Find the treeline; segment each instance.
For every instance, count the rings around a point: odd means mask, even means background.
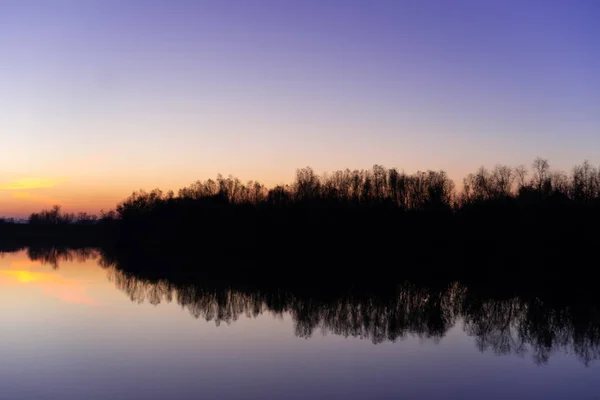
[[[385,206],[399,209],[410,210],[451,207],[454,198],[455,186],[443,171],[418,172],[412,175],[375,165],[372,170],[339,171],[321,176],[317,175],[310,167],[297,170],[296,179],[292,184],[267,189],[264,185],[251,181],[244,185],[238,178],[218,176],[216,180],[198,181],[187,187],[180,189],[177,194],[156,189],[150,192],[142,191],[136,192],[117,206],[116,211],[119,218],[124,219],[135,218],[152,212],[168,203],[183,203],[198,202],[198,204],[223,203],[244,206],[260,206],[283,207],[301,205],[320,206],[343,205],[366,206]]]
[[[456,240],[501,242],[530,240],[539,241],[574,239],[598,240],[600,235],[597,228],[600,224],[600,170],[587,162],[574,167],[570,174],[551,170],[548,161],[538,157],[530,168],[499,165],[490,170],[483,167],[465,177],[459,188],[443,171],[428,171],[411,174],[377,165],[369,170],[346,170],[318,176],[311,168],[298,169],[293,183],[269,188],[257,182],[242,183],[238,178],[218,176],[216,180],[198,181],[177,191],[137,191],[116,205],[115,209],[96,216],[83,213],[76,215],[62,212],[59,206],[30,215],[29,226],[51,226],[83,225],[107,227],[112,241],[129,246],[203,246],[241,255],[276,249],[309,259],[335,248],[334,259],[380,256],[384,247],[392,254],[399,244],[438,247],[456,245]],[[429,257],[429,252],[414,253],[415,258]],[[366,250],[377,248],[376,252]]]
[[[73,213],[68,213],[62,212],[60,205],[54,205],[51,209],[42,211],[38,213],[33,213],[29,216],[28,221],[29,224],[36,225],[42,224],[49,225],[75,224],[88,225],[98,223],[98,217],[93,214],[89,214],[85,212]]]
[[[127,220],[147,216],[163,207],[179,203],[183,206],[193,202],[199,207],[212,206],[216,203],[246,206],[263,206],[326,205],[381,206],[406,211],[440,209],[459,211],[465,207],[482,202],[516,199],[532,203],[551,200],[580,205],[598,205],[600,201],[600,170],[587,161],[573,168],[570,176],[560,171],[552,171],[547,160],[539,158],[533,162],[531,172],[523,165],[516,167],[497,165],[491,171],[483,167],[464,178],[460,191],[444,171],[421,171],[411,174],[377,165],[370,170],[345,170],[319,176],[309,167],[297,170],[295,182],[288,185],[279,185],[270,189],[258,182],[251,181],[244,184],[238,178],[218,176],[216,180],[198,181],[176,192],[157,189],[150,191],[137,191],[117,205],[115,210],[101,212],[100,216],[86,213],[63,213],[59,205],[55,205],[52,209],[30,214],[29,224],[92,224],[98,221],[120,219]]]
[[[65,225],[69,224],[84,225],[93,225],[99,222],[105,222],[114,221],[116,218],[116,212],[111,210],[107,212],[101,211],[100,216],[85,212],[73,213],[63,212],[61,205],[54,205],[52,208],[43,210],[37,213],[32,213],[27,220],[27,223],[31,225]],[[14,222],[14,220],[6,222]]]
[[[21,247],[45,245],[52,246],[100,246],[110,241],[116,227],[114,213],[108,214],[102,213],[101,219],[95,215],[82,212],[76,214],[63,212],[59,205],[55,205],[50,209],[31,214],[25,224],[13,219],[0,219],[0,241],[5,245],[10,244],[17,248]]]
[[[267,242],[276,247],[286,246],[291,242],[305,250],[323,247],[323,240],[337,246],[397,246],[399,240],[438,243],[457,236],[471,240],[487,237],[498,239],[510,234],[522,239],[537,232],[539,238],[597,234],[595,227],[600,221],[600,170],[587,162],[573,168],[571,175],[551,170],[548,161],[537,158],[529,172],[524,166],[514,167],[499,165],[490,170],[483,167],[465,178],[459,189],[443,170],[409,173],[376,165],[370,170],[345,170],[319,176],[310,168],[298,169],[294,183],[269,189],[259,183],[251,182],[244,184],[236,178],[219,176],[216,180],[199,181],[174,193],[158,190],[136,192],[115,207],[114,217],[122,223],[126,237],[180,241],[186,238],[213,245],[228,243],[237,248],[253,249]]]
[[[403,210],[424,210],[435,208],[459,210],[463,207],[479,202],[512,198],[525,200],[529,202],[540,201],[556,198],[577,204],[597,204],[600,200],[600,170],[587,161],[573,168],[571,174],[551,170],[548,161],[538,157],[533,163],[531,172],[522,165],[517,167],[498,165],[491,170],[481,167],[476,173],[470,174],[463,179],[461,190],[457,191],[455,184],[444,171],[428,171],[411,174],[377,165],[370,170],[345,170],[319,176],[309,167],[297,170],[295,181],[291,184],[268,189],[262,184],[251,181],[244,185],[238,178],[218,176],[217,180],[198,181],[189,186],[179,190],[177,194],[156,189],[150,192],[140,191],[133,194],[117,206],[116,213],[119,218],[127,218],[150,212],[164,203],[171,201],[200,201],[210,199],[241,205],[261,205],[284,206],[298,204],[327,204],[382,205]]]

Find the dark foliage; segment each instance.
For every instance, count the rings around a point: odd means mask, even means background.
[[[200,251],[214,259],[235,260],[245,268],[275,266],[282,264],[333,266],[376,263],[399,269],[411,264],[427,265],[431,271],[452,270],[443,254],[450,252],[466,259],[477,253],[493,254],[520,259],[528,266],[530,257],[540,260],[561,257],[567,259],[582,253],[562,254],[561,247],[595,248],[599,244],[600,208],[600,171],[587,162],[575,167],[570,175],[551,171],[546,160],[536,159],[529,175],[524,167],[497,166],[491,171],[482,168],[466,177],[460,191],[443,171],[418,172],[413,175],[376,165],[370,170],[345,170],[319,177],[311,168],[300,169],[293,184],[269,189],[256,182],[241,183],[238,179],[219,176],[216,180],[199,181],[174,193],[158,190],[138,191],[98,218],[84,214],[76,215],[62,213],[59,207],[32,214],[27,225],[0,223],[0,237],[27,240],[71,237],[103,245],[107,242],[124,252]],[[459,267],[461,272],[472,267]]]
[[[438,264],[436,252],[455,251],[464,252],[480,249],[517,253],[524,247],[537,246],[547,249],[562,241],[571,241],[588,247],[598,245],[600,220],[600,172],[587,162],[574,168],[571,175],[550,171],[547,160],[535,159],[530,177],[524,167],[496,166],[491,172],[484,168],[466,177],[459,192],[443,171],[418,172],[411,175],[376,165],[368,171],[341,171],[318,177],[311,168],[298,169],[296,179],[290,186],[279,186],[269,190],[257,183],[242,184],[239,180],[220,176],[214,181],[197,182],[176,193],[157,190],[136,192],[117,206],[115,211],[119,224],[117,244],[129,248],[147,248],[180,249],[199,248],[262,265],[266,258],[284,257],[305,264],[318,260],[330,265],[362,261],[383,261],[392,258]],[[551,254],[537,254],[543,258]]]

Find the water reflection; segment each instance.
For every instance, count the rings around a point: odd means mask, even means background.
[[[54,269],[58,268],[61,262],[69,262],[76,261],[81,263],[90,259],[94,259],[98,257],[99,251],[93,248],[83,248],[73,249],[52,247],[44,248],[35,248],[31,247],[27,249],[28,257],[33,261],[38,261],[45,265],[51,265]]]
[[[26,251],[28,258],[34,262],[39,262],[43,265],[49,265],[56,269],[59,267],[60,263],[76,261],[82,263],[88,260],[98,258],[101,253],[100,249],[87,247],[75,248],[57,247],[53,246],[43,247],[20,247],[6,248],[3,244],[0,250],[0,257],[8,253],[15,253],[21,251]]]
[[[369,290],[354,285],[330,287],[309,290],[265,284],[255,285],[208,282],[197,279],[186,279],[164,272],[164,277],[146,277],[138,272],[125,271],[114,257],[97,250],[85,249],[72,250],[64,249],[29,249],[29,258],[58,267],[63,260],[98,258],[98,264],[107,269],[109,279],[134,302],[157,305],[163,302],[175,302],[190,312],[191,316],[220,324],[230,324],[242,317],[255,317],[266,312],[280,317],[287,313],[293,318],[295,334],[306,339],[320,332],[349,337],[364,338],[376,343],[401,340],[410,335],[438,343],[457,323],[469,335],[474,338],[479,351],[530,357],[537,364],[546,364],[554,353],[561,352],[575,355],[585,366],[600,357],[600,311],[595,301],[558,301],[520,294],[509,296],[494,296],[479,288],[454,282],[438,285],[418,285],[407,282],[397,285],[378,286]],[[19,271],[3,272],[4,276],[20,279]]]
[[[23,263],[12,263],[9,269],[0,269],[0,286],[30,286],[35,288],[46,295],[57,299],[64,302],[73,303],[94,304],[94,300],[88,295],[84,283],[76,279],[69,279],[54,273],[39,272],[30,270],[31,265],[23,265]]]
[[[254,317],[264,312],[280,315],[288,312],[294,320],[296,336],[307,338],[318,332],[369,339],[374,343],[400,340],[411,334],[438,342],[457,322],[462,321],[466,333],[475,337],[479,351],[492,351],[496,354],[531,355],[534,362],[540,365],[548,362],[551,354],[558,351],[574,354],[586,365],[600,357],[600,321],[595,307],[552,307],[537,299],[530,301],[516,297],[507,299],[483,299],[469,292],[468,288],[456,282],[440,290],[423,288],[407,283],[398,286],[393,296],[365,297],[351,292],[328,300],[299,295],[286,291],[247,290],[232,288],[214,288],[191,284],[173,284],[166,280],[149,281],[113,268],[108,275],[118,288],[128,294],[132,301],[158,304],[163,301],[175,301],[188,310],[193,317],[221,323],[230,323],[242,316]]]
[[[548,362],[551,354],[558,351],[574,354],[586,365],[600,357],[600,322],[598,310],[595,306],[590,304],[555,307],[538,299],[527,301],[520,298],[501,300],[483,300],[466,296],[461,305],[465,331],[476,338],[476,343],[480,351],[492,350],[497,354],[510,354],[523,355],[531,351],[534,362],[541,364]]]

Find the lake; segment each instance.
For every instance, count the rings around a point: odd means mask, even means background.
[[[388,399],[496,398],[501,399],[589,399],[600,398],[600,329],[596,305],[556,305],[537,298],[493,298],[483,296],[457,282],[433,288],[404,283],[384,293],[362,291],[352,286],[334,293],[258,287],[199,284],[195,282],[146,279],[119,269],[90,250],[37,254],[25,250],[4,254],[0,259],[0,398],[5,399]]]

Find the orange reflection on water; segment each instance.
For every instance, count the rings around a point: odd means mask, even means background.
[[[94,300],[86,294],[86,288],[82,282],[74,279],[65,278],[55,273],[34,272],[25,270],[0,270],[0,286],[19,286],[28,285],[36,287],[43,293],[47,295],[58,299],[65,302],[73,303],[94,304]]]
[[[42,266],[40,262],[38,261],[33,261],[27,258],[22,258],[24,259],[20,259],[12,260],[2,267],[9,268],[12,270],[28,270],[32,268],[41,268]]]

